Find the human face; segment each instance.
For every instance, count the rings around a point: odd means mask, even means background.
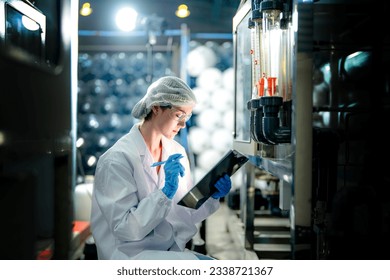
[[[177,107],[172,106],[170,109],[172,113],[171,112],[171,116],[174,120],[175,118],[177,122],[182,122],[186,123],[191,117],[192,115],[192,113],[188,113],[188,114],[183,110]]]
[[[173,106],[164,108],[160,124],[161,129],[164,136],[171,139],[175,137],[179,133],[180,129],[184,128],[186,125],[186,121],[188,121],[192,114],[192,110],[193,106],[185,106],[177,107]]]

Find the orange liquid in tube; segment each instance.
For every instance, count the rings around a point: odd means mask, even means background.
[[[264,96],[265,82],[265,78],[263,73],[263,77],[258,80],[257,84],[258,92],[258,96],[260,97]]]
[[[276,79],[278,78],[274,77],[268,77],[267,82],[268,83],[267,88],[268,94],[269,96],[273,96],[276,95]]]

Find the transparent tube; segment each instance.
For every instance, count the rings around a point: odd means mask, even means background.
[[[288,30],[287,53],[287,60],[286,64],[287,72],[286,71],[287,79],[287,84],[286,101],[290,101],[292,99],[293,75],[293,68],[294,48],[294,32],[292,24],[291,20],[290,22],[289,20],[287,32]]]
[[[252,74],[252,98],[257,98],[257,90],[256,86],[257,76],[258,75],[257,72],[256,49],[256,32],[255,27],[253,22],[252,21],[250,27],[251,39],[251,48],[250,52],[251,56]]]
[[[260,19],[255,21],[255,25],[256,47],[256,64],[257,62],[256,69],[256,81],[257,93],[258,97],[260,97],[264,95],[264,81],[262,78],[262,66],[263,62],[262,51],[262,20]]]
[[[263,47],[262,49],[264,57],[263,74],[267,81],[266,89],[267,87],[266,95],[271,96],[278,95],[278,82],[279,72],[280,62],[279,64],[280,56],[280,37],[281,33],[280,24],[280,10],[272,9],[263,11],[263,20],[262,24],[263,32],[262,31],[263,37],[262,41],[263,43]]]
[[[292,36],[293,32],[291,22],[289,22],[286,27],[281,30],[280,43],[280,56],[279,79],[279,95],[282,96],[284,101],[289,101],[292,97],[292,65],[293,45]]]

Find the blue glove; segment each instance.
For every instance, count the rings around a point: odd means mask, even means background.
[[[172,199],[178,189],[179,175],[182,177],[184,176],[184,168],[180,162],[180,160],[184,156],[180,154],[174,154],[170,156],[169,156],[165,163],[164,167],[165,175],[165,184],[163,188],[162,189],[163,193],[170,199]]]
[[[213,198],[218,199],[227,195],[229,192],[231,188],[231,181],[230,177],[226,174],[218,180],[215,185],[215,186],[217,190],[214,194],[211,195]]]

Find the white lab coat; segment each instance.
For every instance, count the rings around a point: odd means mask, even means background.
[[[196,234],[197,230],[196,224],[201,222],[218,209],[220,204],[218,200],[211,198],[197,210],[178,205],[177,202],[191,189],[192,185],[189,162],[185,150],[178,142],[163,137],[162,160],[166,160],[171,154],[180,153],[185,157],[180,160],[185,169],[185,175],[179,179],[179,187],[173,199],[169,200],[161,190],[164,185],[165,179],[164,168],[157,174],[155,167],[150,167],[153,162],[153,159],[136,124],[131,129],[129,133],[125,135],[99,158],[95,173],[91,215],[91,228],[97,249],[99,259],[148,259],[156,257],[156,251],[160,258],[175,259],[196,259],[195,255],[184,252],[186,243]]]

